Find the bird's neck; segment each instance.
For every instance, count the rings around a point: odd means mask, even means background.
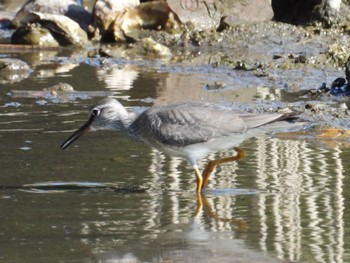
[[[141,139],[139,131],[135,126],[137,127],[137,120],[140,115],[140,113],[133,112],[129,112],[128,119],[128,121],[124,123],[126,124],[124,132],[127,134],[130,139],[139,141]]]
[[[130,127],[134,121],[137,117],[137,114],[133,112],[130,112],[126,111],[124,115],[123,113],[123,116],[118,116],[118,119],[112,122],[112,127],[110,127],[111,129],[122,133],[129,134]]]

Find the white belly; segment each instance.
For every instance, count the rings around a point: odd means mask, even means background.
[[[185,158],[191,165],[195,165],[199,159],[209,154],[232,148],[236,146],[242,142],[247,138],[247,134],[244,135],[240,134],[236,134],[230,136],[218,138],[218,139],[211,140],[207,142],[193,144],[183,147],[168,146],[162,145],[158,148],[162,151],[171,156],[175,156]]]

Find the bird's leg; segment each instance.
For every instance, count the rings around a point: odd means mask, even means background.
[[[235,156],[230,157],[216,160],[213,160],[209,161],[207,165],[202,174],[203,181],[202,184],[202,188],[204,188],[208,182],[209,178],[209,177],[216,166],[219,164],[235,161],[243,159],[245,156],[245,152],[242,150],[236,147],[234,149],[237,153],[237,155]],[[198,188],[198,183],[197,186]]]
[[[196,187],[196,192],[199,193],[201,191],[203,182],[203,178],[202,175],[199,170],[197,165],[193,165],[193,168],[195,172],[196,177],[197,181],[196,179],[197,186]]]

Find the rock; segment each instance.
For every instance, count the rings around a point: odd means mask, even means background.
[[[86,10],[81,6],[76,4],[76,2],[72,0],[31,0],[26,3],[17,13],[15,17],[12,21],[13,26],[17,28],[22,25],[22,19],[26,17],[29,13],[36,12],[47,14],[51,14],[64,15],[68,17],[80,25],[81,28],[85,31],[87,31],[89,25],[92,21],[92,14]]]
[[[103,45],[99,52],[101,56],[119,58],[136,59],[141,57],[145,57],[148,59],[159,59],[169,58],[172,56],[171,52],[169,48],[159,43],[150,37],[144,38],[137,42],[132,44],[128,44],[128,48],[125,48],[125,46],[117,45]]]
[[[219,81],[215,81],[214,83],[210,83],[206,84],[204,88],[206,89],[204,90],[211,91],[215,91],[220,90],[226,88],[227,84],[225,82]]]
[[[29,76],[31,71],[29,65],[25,62],[21,60],[17,59],[9,58],[0,58],[0,83],[4,84],[5,83],[9,83],[18,82]]]
[[[306,104],[305,107],[306,110],[309,110],[314,113],[318,113],[325,110],[327,107],[327,105],[322,103],[308,103],[310,104]]]
[[[154,57],[169,57],[172,55],[171,52],[169,48],[157,42],[151,38],[144,38],[137,44],[140,48],[141,46],[141,53],[144,53],[144,55]]]
[[[129,8],[122,14],[116,19],[112,25],[114,37],[116,41],[134,41],[139,38],[140,30],[144,29],[163,30],[172,33],[180,28],[181,23],[175,14],[171,10],[167,3],[163,1],[153,1],[151,2],[143,3],[133,8]]]
[[[218,28],[222,17],[226,17],[230,25],[251,22],[258,22],[271,20],[273,16],[272,8],[269,0],[211,0],[201,1],[185,0],[181,1],[177,0],[166,0],[172,10],[178,17],[182,23],[193,23],[195,27],[204,29],[211,28]]]
[[[140,0],[120,0],[116,1],[110,0],[97,0],[93,8],[93,26],[99,30],[102,35],[104,34],[104,33],[114,21],[118,15],[123,13],[127,8],[131,8],[136,6],[140,4]]]
[[[55,92],[59,91],[72,92],[74,91],[74,89],[70,84],[66,83],[63,83],[61,82],[55,85],[44,89],[44,91],[48,91]]]
[[[328,47],[325,53],[327,56],[336,66],[343,67],[347,60],[349,52],[350,52],[350,44],[347,40],[346,42],[341,42],[335,41],[335,42],[328,46]]]
[[[35,12],[31,13],[21,20],[26,24],[17,29],[17,30],[14,34],[13,43],[21,43],[25,42],[30,45],[47,46],[51,43],[54,47],[56,46],[51,38],[54,38],[59,44],[61,46],[73,45],[84,46],[88,44],[88,38],[86,32],[80,28],[78,24],[69,18],[63,15],[47,14]],[[27,26],[31,24],[39,24],[42,29],[38,30],[38,26]],[[48,31],[49,31],[52,37],[47,37]],[[32,40],[29,36],[35,36]],[[35,32],[31,32],[32,29]],[[23,35],[19,34],[23,32]],[[42,33],[44,35],[39,35]]]
[[[61,46],[59,44],[54,38],[48,29],[41,27],[41,25],[36,23],[25,25],[24,25],[18,28],[13,34],[11,38],[11,44],[32,45],[42,47],[57,47]]]

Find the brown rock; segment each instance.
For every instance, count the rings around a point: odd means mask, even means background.
[[[97,0],[95,3],[93,10],[93,26],[99,30],[102,35],[109,27],[119,14],[122,14],[127,8],[131,8],[136,6],[140,4],[140,0],[119,0],[115,1],[111,0]]]
[[[143,3],[133,8],[126,9],[126,11],[116,19],[112,26],[113,30],[114,37],[116,41],[128,41],[137,40],[139,35],[139,31],[143,29],[164,30],[170,32],[180,27],[180,22],[177,17],[172,11],[166,2],[162,1],[153,1],[151,2]]]
[[[226,21],[236,24],[250,22],[257,22],[271,20],[273,16],[272,8],[269,0],[207,0],[203,1],[195,0],[167,0],[170,7],[177,15],[182,23],[192,22],[197,28],[218,28],[221,18],[225,16],[230,18]]]

